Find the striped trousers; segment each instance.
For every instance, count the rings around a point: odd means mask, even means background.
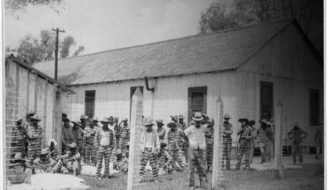
[[[269,162],[271,160],[270,147],[268,142],[267,141],[263,141],[265,142],[261,142],[259,145],[259,147],[261,154],[261,162],[263,163],[268,161]]]
[[[85,163],[88,164],[96,164],[96,151],[94,150],[94,146],[92,142],[86,142],[85,149]]]
[[[153,153],[151,148],[145,148],[141,155],[141,159],[140,166],[141,164],[140,171],[140,177],[142,177],[144,173],[146,165],[149,160],[150,164],[150,165],[152,169],[152,173],[153,177],[154,180],[158,180],[158,172],[156,159],[156,155]]]
[[[222,165],[222,169],[227,168],[225,169],[230,170],[230,164],[231,154],[232,142],[232,138],[224,137],[223,140],[223,148]]]
[[[36,145],[32,144],[33,145],[29,144],[28,147],[27,163],[27,167],[32,167],[33,163],[34,160],[40,155],[41,151],[41,144],[34,144]]]
[[[207,167],[208,169],[212,167],[213,155],[213,143],[207,143],[206,146],[206,157]]]
[[[176,150],[169,150],[169,154],[172,159],[170,161],[170,165],[171,165],[173,169],[178,167],[176,167],[176,162],[177,162],[180,168],[177,169],[182,169],[184,167],[182,159],[184,157],[180,156],[179,152],[180,154],[180,150],[178,149],[174,149]]]
[[[66,174],[72,172],[76,175],[79,175],[81,171],[82,167],[81,166],[81,161],[79,160],[75,160],[65,161],[59,160],[55,166],[54,165],[53,172],[56,173],[64,173]]]
[[[203,149],[194,149],[190,147],[188,150],[189,158],[189,187],[194,187],[195,185],[195,176],[194,172],[196,167],[197,169],[200,181],[200,185],[201,184],[205,181],[206,181],[206,175],[205,164],[206,166],[205,157],[205,150]]]
[[[242,140],[242,141],[239,147],[238,154],[238,161],[236,165],[236,169],[239,170],[241,166],[241,161],[242,163],[243,156],[245,156],[245,168],[250,168],[250,153],[251,145],[251,141],[247,140]]]
[[[110,146],[99,146],[97,153],[97,168],[96,175],[99,176],[100,176],[102,165],[103,160],[104,158],[105,165],[104,176],[107,177],[109,176],[109,168],[110,158],[111,150]]]

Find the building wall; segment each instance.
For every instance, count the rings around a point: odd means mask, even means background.
[[[314,138],[317,126],[311,126],[310,121],[310,116],[309,93],[310,89],[318,89],[320,94],[320,116],[319,120],[323,123],[324,116],[323,107],[323,70],[321,64],[316,59],[300,35],[298,35],[296,28],[292,25],[283,31],[267,45],[255,56],[242,66],[239,70],[239,86],[243,95],[238,98],[237,110],[242,117],[248,117],[256,120],[260,120],[260,81],[272,82],[274,99],[273,101],[274,109],[281,103],[283,106],[285,118],[284,119],[284,135],[282,138],[285,144],[289,144],[287,133],[293,128],[294,122],[298,122],[301,128],[309,134],[308,138],[303,142],[307,145],[314,145]]]

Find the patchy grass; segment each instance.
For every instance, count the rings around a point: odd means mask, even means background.
[[[223,186],[224,189],[229,190],[254,190],[258,189],[267,190],[292,190],[290,189],[299,190],[324,190],[324,180],[323,175],[318,175],[311,177],[292,177],[285,179],[277,180],[269,175],[258,175],[259,171],[252,171],[256,176],[255,178],[251,178],[251,175],[247,172],[243,173],[239,172],[236,177],[229,179],[225,179]],[[172,175],[162,176],[161,180],[164,182],[157,185],[155,183],[149,182],[141,183],[141,189],[154,190],[185,190],[189,189],[188,186],[189,175],[186,169],[183,173],[175,173]],[[90,176],[81,176],[86,182],[86,184],[90,186],[90,190],[126,190],[127,186],[127,175],[121,173],[109,179],[103,179],[99,181],[94,177]],[[237,171],[229,171],[233,173]],[[147,176],[148,179],[151,176]]]

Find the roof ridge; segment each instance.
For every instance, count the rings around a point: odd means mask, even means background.
[[[131,49],[141,47],[164,43],[169,42],[177,41],[187,39],[201,37],[207,37],[229,32],[236,31],[244,30],[252,28],[264,27],[265,26],[278,24],[288,22],[292,22],[295,20],[293,19],[287,19],[276,22],[270,23],[266,23],[251,25],[242,27],[234,28],[227,29],[215,32],[204,34],[200,34],[200,33],[193,35],[170,39],[159,41],[143,44],[141,44],[130,46],[114,49],[112,49],[96,52],[78,56],[72,57],[68,57],[61,59],[59,59],[59,63],[61,61],[79,58],[83,57],[96,55],[105,53],[123,50],[127,49]],[[50,60],[48,61],[38,62],[34,64],[39,64],[44,63],[51,62]]]

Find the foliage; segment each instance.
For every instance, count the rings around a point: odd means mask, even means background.
[[[6,47],[6,54],[12,53],[16,53],[18,57],[22,59],[27,61],[28,63],[32,64],[36,62],[51,60],[55,58],[55,34],[48,30],[43,30],[40,34],[39,38],[34,37],[30,34],[25,36],[21,41],[17,49],[11,49],[10,47]],[[63,40],[59,42],[59,57],[62,58],[69,57],[70,53],[70,48],[74,47],[76,43],[75,42],[74,37],[70,36],[66,36]],[[76,56],[83,52],[84,48],[83,46],[79,46],[77,50],[71,56]]]
[[[54,5],[56,2],[57,4],[62,2],[62,0],[5,0],[5,8],[7,12],[13,13],[19,10],[22,10],[26,8],[27,6],[32,5],[34,6],[39,5]]]

